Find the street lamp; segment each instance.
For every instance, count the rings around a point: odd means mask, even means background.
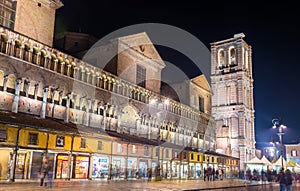
[[[281,158],[281,162],[282,168],[284,168],[283,159],[283,149],[282,136],[284,135],[283,130],[284,129],[287,127],[283,124],[281,122],[279,119],[275,118],[276,119],[272,119],[273,128],[272,126],[272,128],[276,129],[276,128],[278,129],[278,133],[277,134],[279,138],[280,142],[280,146]]]

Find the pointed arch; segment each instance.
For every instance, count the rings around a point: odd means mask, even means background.
[[[230,46],[228,50],[228,62],[230,66],[234,66],[237,65],[237,61],[236,59],[237,57],[236,52],[236,48],[234,46]]]
[[[225,53],[224,48],[223,50],[222,48],[218,50],[218,58],[217,56],[218,60],[218,66],[219,68],[223,68],[226,67],[225,57]]]

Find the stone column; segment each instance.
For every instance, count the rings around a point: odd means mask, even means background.
[[[89,167],[89,171],[88,178],[90,180],[92,180],[93,165],[93,161],[94,153],[91,153],[90,156],[89,165],[90,163]]]
[[[83,102],[85,98],[85,95],[83,98],[82,96],[79,100],[79,109],[82,110],[83,106]]]
[[[54,64],[53,69],[53,71],[57,72],[58,62],[58,60],[56,58],[53,63]]]
[[[103,130],[107,129],[106,128],[107,118],[107,105],[104,105],[103,118]]]
[[[39,83],[35,83],[34,87],[35,85],[34,94],[34,99],[37,99],[37,96],[39,87]]]
[[[118,107],[117,112],[116,116],[117,114],[117,131],[118,133],[122,133],[121,130],[121,116],[122,110],[121,112],[122,108],[120,107]]]
[[[65,120],[64,121],[68,123],[69,121],[69,117],[70,105],[70,101],[72,98],[72,93],[70,93],[67,95],[66,108],[66,113]]]
[[[97,83],[96,79],[97,79],[95,74],[93,72],[92,76],[92,80],[91,84],[95,86],[96,86],[96,81]]]
[[[28,97],[28,94],[30,85],[30,81],[26,81],[25,79],[25,88],[24,86],[25,90],[25,96]]]
[[[88,71],[86,71],[86,78],[85,82],[89,84],[91,83],[90,78],[91,73]]]
[[[7,90],[7,89],[8,75],[5,75],[4,78],[4,83],[3,81],[4,85],[3,83],[4,87],[3,85],[3,91],[6,92]]]
[[[60,73],[63,74],[64,74],[65,64],[65,62],[62,62],[60,65]]]
[[[87,100],[87,104],[86,119],[85,120],[86,124],[83,125],[89,126],[90,122],[90,109],[92,105],[92,101],[89,99]]]
[[[19,95],[20,97],[20,89],[22,81],[21,79],[17,79],[16,82],[15,88],[16,86],[14,98],[12,105],[12,112],[17,113],[18,113]]]
[[[86,80],[85,70],[83,68],[81,71],[81,81],[85,82]]]
[[[79,69],[81,68],[77,67],[74,67],[73,73],[73,77],[74,79],[78,79],[79,75]]]
[[[71,76],[71,65],[69,63],[67,66],[67,76]]]
[[[42,107],[40,115],[40,118],[45,118],[46,111],[47,99],[49,88],[47,87],[44,88],[43,96]]]

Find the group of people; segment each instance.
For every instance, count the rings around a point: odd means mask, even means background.
[[[224,170],[223,169],[219,170],[218,169],[216,170],[213,168],[209,166],[206,170],[206,168],[204,168],[204,181],[215,181],[213,180],[218,179],[223,180],[224,172]]]
[[[291,171],[288,169],[285,170],[285,172],[283,168],[282,168],[279,173],[277,179],[278,183],[279,181],[280,187],[280,191],[292,191],[293,176],[292,175]]]

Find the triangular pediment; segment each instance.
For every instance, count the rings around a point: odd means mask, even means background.
[[[162,59],[156,49],[154,45],[149,37],[146,33],[147,32],[143,32],[135,34],[126,36],[125,36],[118,38],[119,42],[135,50],[135,51],[148,58],[159,62],[162,66],[163,67],[165,67],[165,65]]]
[[[192,81],[192,82],[200,87],[201,87],[206,90],[209,91],[211,91],[210,85],[209,84],[205,76],[206,75],[201,74],[203,75],[200,75],[190,80]]]

